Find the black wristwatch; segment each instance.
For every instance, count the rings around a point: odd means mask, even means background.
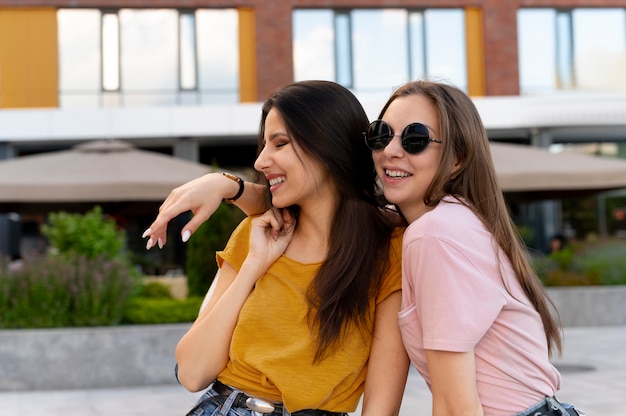
[[[237,176],[226,172],[222,172],[222,175],[238,183],[239,187],[238,191],[233,197],[229,198],[224,198],[222,202],[231,203],[235,201],[243,194],[244,190],[244,180]]]

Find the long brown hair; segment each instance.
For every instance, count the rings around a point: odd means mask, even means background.
[[[425,194],[424,203],[428,206],[436,206],[445,195],[453,195],[463,202],[480,218],[509,259],[520,283],[529,299],[541,317],[550,353],[556,348],[560,354],[562,347],[561,331],[556,309],[544,289],[529,261],[529,254],[511,218],[501,190],[498,186],[487,134],[475,105],[465,93],[454,87],[444,83],[424,81],[415,81],[403,85],[394,92],[381,111],[379,118],[382,118],[390,104],[397,98],[412,95],[420,95],[428,98],[433,105],[439,117],[439,135],[443,143],[441,164]],[[550,304],[556,313],[556,319],[551,313]],[[458,168],[452,169],[456,162]]]
[[[374,165],[369,149],[363,144],[362,135],[368,125],[368,118],[360,103],[350,91],[336,83],[325,81],[304,81],[288,85],[276,91],[263,105],[259,139],[259,152],[262,148],[265,121],[270,110],[275,109],[281,114],[289,134],[302,150],[325,166],[339,193],[340,198],[328,238],[329,244],[328,255],[309,288],[309,319],[317,333],[318,346],[315,360],[321,360],[341,343],[341,339],[351,324],[362,331],[372,327],[373,312],[370,308],[370,300],[377,293],[389,264],[389,247],[393,226],[378,207]],[[298,207],[290,207],[297,212]]]

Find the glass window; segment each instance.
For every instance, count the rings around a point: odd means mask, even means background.
[[[120,71],[119,67],[120,59],[119,16],[115,13],[106,13],[102,15],[102,89],[106,91],[116,91],[120,89]]]
[[[100,12],[96,10],[59,10],[58,15],[58,36],[59,46],[60,86],[61,90],[99,90],[100,86],[99,78],[100,58]]]
[[[423,12],[419,11],[411,11],[409,14],[409,50],[411,51],[410,56],[410,79],[417,79],[426,76],[426,43],[426,38],[424,16]]]
[[[239,93],[239,58],[238,15],[235,9],[224,9],[222,10],[200,10],[196,11],[197,35],[198,70],[198,86],[201,92],[202,103],[216,102],[214,100],[221,102],[237,102]]]
[[[574,88],[576,84],[575,74],[573,64],[574,60],[573,53],[573,36],[571,13],[568,11],[559,11],[556,15],[556,58],[557,80],[557,85],[559,89],[567,89]]]
[[[539,9],[519,9],[518,14],[518,26],[520,89],[523,94],[553,91],[557,89],[604,90],[626,89],[626,9],[610,8],[598,8],[590,9],[580,8],[571,10]]]
[[[238,14],[235,9],[205,9],[189,12],[172,9],[122,9],[118,11],[87,9],[59,9],[58,15],[60,107],[103,107],[217,103],[238,103],[239,73]]]
[[[176,10],[150,10],[124,9],[119,11],[120,21],[121,43],[121,84],[124,92],[162,93],[169,91],[171,95],[178,90],[178,41],[177,37],[178,29],[177,20],[178,16]]]
[[[317,78],[334,80],[350,88],[361,98],[376,100],[387,98],[393,88],[411,79],[427,76],[446,80],[463,89],[467,89],[464,13],[463,9],[429,9],[424,11],[393,8],[394,9],[314,10],[303,9],[294,11],[293,50],[295,74],[295,80]]]
[[[293,45],[294,67],[294,81],[313,79],[335,80],[334,51],[334,35],[333,22],[334,16],[332,10],[296,10],[293,14]]]
[[[438,78],[449,82],[461,89],[467,90],[464,11],[460,9],[429,9],[425,11],[426,27],[426,67],[428,76]]]
[[[352,14],[353,19],[354,67],[354,88],[357,93],[362,94],[381,92],[388,95],[394,87],[406,82],[408,78],[407,17],[407,11],[403,9],[389,9],[367,10],[354,10]]]
[[[573,35],[574,43],[574,65],[577,81],[577,85],[579,89],[609,90],[617,87],[626,89],[626,9],[575,9],[572,13],[574,31]]]
[[[555,24],[557,15],[553,9],[520,9],[517,16],[518,30],[518,45],[520,88],[521,94],[552,92],[555,90],[555,77],[556,71],[554,35],[556,31]]]
[[[180,87],[183,90],[191,90],[196,89],[197,85],[196,69],[197,69],[196,53],[195,24],[195,16],[191,13],[181,13],[179,17],[179,43]]]
[[[350,14],[346,12],[336,13],[334,18],[335,30],[335,67],[336,81],[348,88],[354,88],[353,65],[352,30],[352,20]]]
[[[57,12],[58,26],[59,74],[60,107],[96,107],[101,86],[100,81],[100,69],[101,65],[100,52],[100,12],[96,10],[83,9],[75,10],[62,9]]]

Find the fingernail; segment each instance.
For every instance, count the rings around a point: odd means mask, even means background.
[[[147,228],[149,229],[146,229],[142,235],[142,238],[144,238],[149,235],[152,231],[151,228]]]
[[[153,239],[151,237],[147,242],[146,246],[146,250],[150,250],[153,247],[154,243]]]
[[[183,233],[182,238],[182,242],[187,242],[189,240],[191,233],[189,230],[185,230]]]
[[[157,243],[159,247],[159,249],[162,249],[164,245],[162,239],[160,238],[158,238]]]

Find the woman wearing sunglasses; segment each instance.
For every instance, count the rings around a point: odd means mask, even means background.
[[[359,135],[368,125],[367,115],[354,95],[339,84],[322,81],[309,81],[291,84],[276,91],[263,105],[259,136],[259,152],[254,167],[260,173],[274,209],[244,219],[233,233],[224,250],[217,253],[220,274],[211,297],[188,332],[183,336],[176,348],[177,374],[180,383],[191,392],[211,387],[188,414],[196,416],[223,415],[233,416],[269,414],[285,416],[338,416],[355,411],[364,392],[363,415],[398,415],[409,366],[409,361],[402,344],[397,318],[401,299],[401,232],[378,207],[372,160]],[[236,198],[242,191],[243,183],[226,178],[238,187]],[[370,224],[366,229],[355,227],[353,221]]]
[[[433,394],[433,415],[539,416],[579,414],[569,405],[559,403],[554,397],[560,386],[561,376],[549,360],[551,352],[561,352],[560,328],[550,313],[548,299],[529,263],[526,250],[516,231],[497,183],[487,136],[476,108],[465,93],[447,84],[418,81],[402,85],[387,101],[379,116],[364,133],[386,200],[395,205],[408,224],[403,241],[403,302],[399,320],[405,347],[413,363],[426,381]],[[161,229],[173,214],[207,205],[198,199],[184,201],[183,195],[192,195],[203,187],[196,183],[189,188],[179,189],[178,194],[171,195],[154,226]],[[250,210],[253,205],[254,196],[243,203]],[[219,178],[213,176],[202,180],[217,182]]]
[[[384,106],[378,119],[371,124],[365,135],[386,200],[395,205],[409,224],[403,237],[403,300],[399,320],[405,347],[414,365],[425,379],[433,395],[433,415],[541,416],[579,414],[569,405],[559,403],[554,397],[560,386],[561,376],[549,360],[550,354],[561,350],[561,329],[549,311],[551,303],[528,261],[528,254],[510,217],[501,191],[498,187],[487,135],[477,110],[469,97],[458,89],[442,83],[412,82],[397,89]]]

